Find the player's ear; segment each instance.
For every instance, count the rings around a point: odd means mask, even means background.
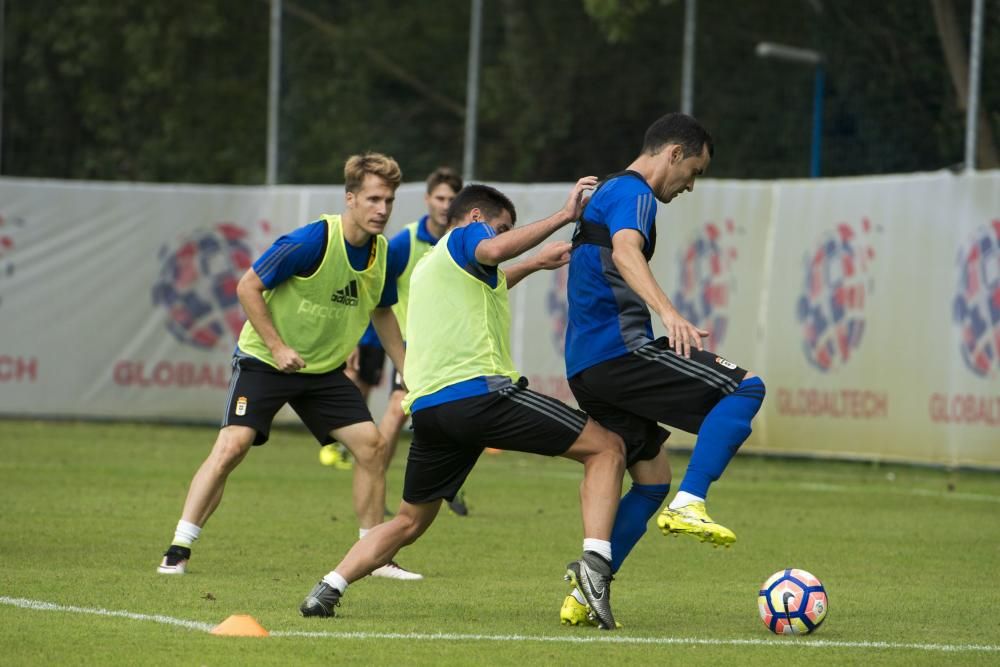
[[[345,195],[345,202],[348,208],[353,208],[356,204],[356,193],[349,191],[347,191]]]

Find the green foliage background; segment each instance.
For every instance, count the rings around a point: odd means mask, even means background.
[[[5,0],[2,174],[10,176],[254,184],[264,180],[269,26],[268,0]],[[827,55],[823,174],[830,176],[942,169],[962,161],[965,118],[946,67],[930,0],[775,0],[767,2],[699,0],[694,112],[716,136],[717,152],[710,176],[730,178],[800,177],[808,174],[812,104],[812,72],[809,67],[755,58],[754,45],[765,40],[816,49]],[[660,114],[679,108],[684,3],[677,0],[485,0],[477,177],[498,181],[567,181],[583,173],[607,173],[623,167],[636,154],[644,128]],[[462,163],[469,0],[400,3],[387,0],[284,0],[280,182],[336,183],[346,155],[373,148],[398,157],[408,180],[419,180],[436,165]],[[987,2],[981,98],[995,136],[1000,136],[1000,4]],[[957,20],[967,41],[971,0],[953,0]]]

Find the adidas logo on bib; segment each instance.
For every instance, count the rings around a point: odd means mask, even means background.
[[[340,303],[349,306],[357,306],[359,303],[357,281],[352,279],[348,285],[334,292],[331,296],[331,301],[335,303]]]

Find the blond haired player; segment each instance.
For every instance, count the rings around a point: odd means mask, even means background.
[[[345,361],[371,319],[395,364],[402,367],[404,351],[398,324],[390,307],[397,301],[393,284],[385,288],[387,243],[383,235],[402,176],[397,161],[377,152],[349,157],[345,165],[345,204],[343,214],[327,215],[278,239],[241,278],[236,291],[248,318],[239,338],[221,429],[211,452],[192,479],[175,535],[157,570],[164,574],[184,574],[191,555],[191,546],[219,504],[229,475],[254,447],[266,443],[275,413],[288,402],[321,445],[337,440],[345,444],[355,456],[353,497],[362,535],[382,520],[385,494],[386,446],[356,386],[344,374]],[[391,576],[396,565],[388,562],[384,571]]]

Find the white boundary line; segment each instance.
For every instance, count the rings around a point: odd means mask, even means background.
[[[973,652],[1000,653],[1000,645],[905,643],[873,641],[856,642],[782,638],[760,639],[712,639],[676,637],[634,637],[602,633],[584,637],[576,636],[495,635],[475,634],[425,633],[334,632],[320,631],[274,631],[269,634],[275,637],[293,637],[365,640],[450,641],[532,642],[633,644],[638,645],[718,645],[812,648],[852,648],[949,652]],[[118,610],[60,605],[49,602],[0,596],[0,604],[38,611],[53,611],[123,618],[177,626],[209,633],[215,626],[209,623],[180,619],[162,615],[150,615]]]
[[[102,616],[126,618],[131,620],[152,621],[158,623],[183,627],[189,629],[209,632],[216,626],[208,623],[173,618],[168,616],[140,614],[126,611],[109,610],[101,608],[92,608],[60,605],[48,602],[19,598],[0,596],[0,603],[13,606],[39,611],[54,611],[95,615]]]

